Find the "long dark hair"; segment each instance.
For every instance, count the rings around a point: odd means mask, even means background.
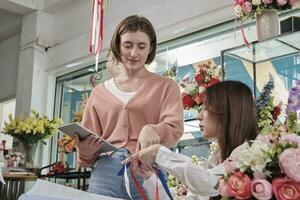
[[[206,98],[204,103],[208,110],[215,118],[217,123],[219,123],[221,130],[221,134],[219,139],[218,137],[218,144],[220,149],[222,162],[228,157],[234,149],[240,145],[247,139],[252,140],[256,138],[257,134],[257,125],[255,113],[255,108],[254,101],[251,90],[247,85],[241,82],[237,81],[223,81],[212,86],[206,89]]]

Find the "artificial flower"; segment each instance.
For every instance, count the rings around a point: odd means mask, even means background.
[[[261,200],[268,200],[272,198],[272,187],[271,183],[264,179],[254,179],[251,184],[251,193],[256,199]]]
[[[300,162],[300,148],[295,149],[293,148],[288,148],[290,149],[286,149],[279,157],[279,160],[280,166],[283,170],[286,175],[291,179],[295,180],[296,182],[300,183],[300,172],[299,174],[300,168],[299,164]]]
[[[184,109],[192,109],[199,110],[204,100],[205,94],[205,89],[219,82],[220,82],[220,71],[216,66],[212,66],[212,64],[209,60],[209,62],[200,64],[198,66],[199,70],[195,73],[193,80],[189,80],[188,78],[182,80],[180,83],[181,88],[182,92],[182,100]]]
[[[272,182],[272,188],[275,195],[276,199],[281,200],[292,200],[300,199],[300,184],[290,179],[286,178],[275,178]]]

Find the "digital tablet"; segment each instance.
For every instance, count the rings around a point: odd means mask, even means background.
[[[58,127],[59,130],[65,134],[69,135],[70,137],[75,138],[75,135],[78,135],[81,140],[86,138],[87,137],[92,134],[96,135],[91,131],[77,122],[72,122],[74,123],[71,123]],[[108,152],[117,150],[117,148],[110,143],[105,140],[101,137],[97,135],[103,142],[103,144],[100,149],[99,152],[100,153]]]

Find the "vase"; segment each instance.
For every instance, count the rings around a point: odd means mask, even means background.
[[[30,169],[30,168],[34,168],[34,160],[37,148],[37,143],[27,143],[23,142],[23,146],[25,151],[25,168]]]
[[[260,41],[274,37],[278,35],[279,34],[278,15],[278,11],[273,9],[264,9],[261,15],[257,15],[256,22],[257,40]]]

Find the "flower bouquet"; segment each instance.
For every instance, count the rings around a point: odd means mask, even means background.
[[[211,86],[216,83],[220,82],[221,73],[218,67],[216,66],[212,66],[212,64],[209,60],[207,63],[203,63],[198,65],[199,70],[196,72],[193,80],[189,80],[188,78],[184,79],[180,84],[180,85],[182,89],[182,100],[184,109],[194,109],[199,110],[203,102],[204,98],[204,92],[206,88]]]
[[[9,118],[9,122],[4,122],[4,127],[2,131],[4,133],[12,136],[22,143],[26,154],[26,163],[27,167],[32,166],[35,153],[38,142],[43,142],[41,143],[47,144],[42,140],[49,138],[56,133],[59,125],[62,124],[62,120],[59,118],[54,118],[53,120],[49,120],[49,118],[45,116],[40,116],[36,111],[32,110],[31,113],[33,114],[29,118],[19,117],[14,119],[10,113]]]
[[[298,1],[300,0],[235,0],[234,3],[234,12],[236,16],[242,20],[244,20],[250,17],[257,17],[257,15],[261,15],[264,10],[267,9],[271,9],[280,11],[290,9],[300,2]]]
[[[295,134],[289,134],[277,131],[266,135],[259,135],[257,139],[244,144],[237,149],[237,154],[228,158],[224,163],[226,173],[223,176],[219,181],[218,186],[218,190],[223,198],[232,199],[257,199],[261,200],[274,199],[300,199],[300,176],[299,172],[300,168],[299,164],[300,160],[300,137]]]

